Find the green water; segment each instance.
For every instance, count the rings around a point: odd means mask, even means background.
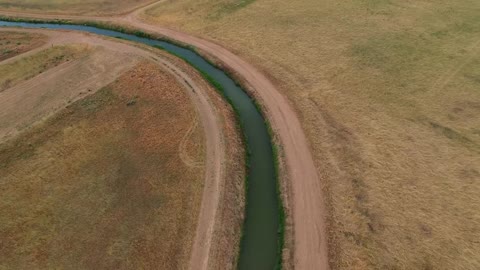
[[[246,140],[247,149],[249,153],[248,166],[246,205],[246,217],[243,229],[238,269],[257,270],[274,269],[279,261],[281,255],[278,250],[280,235],[279,230],[280,212],[273,152],[271,140],[265,120],[255,105],[253,100],[225,73],[211,64],[195,52],[165,41],[141,37],[116,31],[108,30],[90,26],[65,24],[16,22],[0,21],[0,26],[34,28],[63,29],[83,31],[111,37],[116,37],[161,48],[186,60],[197,69],[211,77],[220,84],[224,94],[236,111]]]

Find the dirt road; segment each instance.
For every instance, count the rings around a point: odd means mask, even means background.
[[[292,198],[294,230],[294,265],[296,269],[329,269],[326,229],[325,225],[326,213],[322,193],[322,189],[320,181],[307,140],[297,115],[285,96],[278,91],[272,83],[257,69],[253,66],[224,48],[212,42],[173,30],[151,25],[141,21],[135,16],[128,15],[115,22],[125,22],[131,26],[166,36],[172,39],[191,45],[200,50],[214,56],[224,64],[241,76],[252,88],[265,107],[269,119],[274,130],[279,137],[285,155],[288,177],[292,191]],[[137,10],[136,13],[143,11]]]
[[[165,36],[171,39],[192,45],[201,51],[214,56],[226,66],[237,73],[253,90],[256,97],[260,99],[273,128],[280,141],[285,157],[287,176],[292,193],[291,204],[294,227],[294,265],[296,269],[329,269],[327,239],[325,223],[326,213],[322,189],[319,176],[313,160],[309,145],[296,112],[288,100],[273,84],[265,75],[253,66],[226,49],[212,42],[177,31],[159,26],[149,24],[140,20],[137,15],[150,6],[136,10],[132,14],[112,17],[50,16],[51,15],[24,14],[0,11],[0,14],[12,16],[45,18],[50,19],[68,19],[108,21],[117,24],[129,26]],[[206,269],[198,267],[209,258],[199,258],[193,252],[191,265],[196,269]],[[194,250],[198,248],[200,243],[195,243]]]

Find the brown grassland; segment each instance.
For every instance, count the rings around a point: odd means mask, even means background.
[[[480,269],[480,214],[480,106],[480,2],[470,0],[448,1],[353,0],[347,1],[319,0],[288,1],[260,0],[233,1],[229,0],[186,0],[164,2],[145,12],[146,20],[210,39],[225,46],[262,69],[289,98],[297,109],[311,144],[324,189],[329,212],[328,222],[331,266],[335,269]]]
[[[40,34],[35,34],[19,32],[0,32],[0,61],[10,58],[22,53],[29,51],[42,45],[46,43],[46,37]]]
[[[10,11],[39,12],[46,12],[52,14],[60,13],[65,14],[86,15],[84,14],[93,15],[100,15],[124,13],[134,9],[139,6],[145,5],[153,0],[0,0],[0,9]]]
[[[22,58],[10,63],[4,64],[0,64],[0,92],[5,90],[33,77],[47,70],[57,66],[63,63],[68,62],[86,55],[88,50],[82,46],[55,46],[26,57]],[[9,32],[0,32],[0,35],[6,33],[11,33]]]
[[[15,138],[0,144],[0,240],[0,269],[58,269],[129,269],[138,268],[181,269],[187,264],[196,226],[203,187],[204,138],[197,128],[191,129],[196,117],[188,96],[174,78],[151,63],[142,63],[124,74],[113,83],[93,94],[77,101],[44,122],[33,127]],[[179,150],[195,162],[195,166],[188,165],[182,160]]]
[[[72,40],[73,44],[57,46],[44,46],[1,62],[0,69],[0,141],[7,140],[14,137],[34,124],[47,118],[64,108],[68,104],[73,102],[113,82],[119,75],[132,68],[138,61],[135,56],[110,50],[100,46],[92,46]],[[49,43],[58,38],[49,36]],[[78,38],[70,36],[71,39]],[[60,37],[66,34],[59,34]]]

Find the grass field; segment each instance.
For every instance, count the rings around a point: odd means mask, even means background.
[[[176,81],[153,64],[144,63],[123,75],[113,83],[93,94],[72,104],[45,122],[0,145],[0,240],[0,269],[182,269],[188,261],[201,200],[203,177],[204,142],[202,133],[191,128],[196,117],[187,94]],[[180,150],[198,165],[191,167],[182,161]]]
[[[117,77],[133,67],[138,62],[134,55],[125,54],[99,47],[76,43],[62,46],[50,46],[23,54],[0,63],[0,141],[7,140],[16,136],[36,123],[53,115],[67,105],[113,82]]]
[[[73,60],[86,55],[88,51],[86,47],[78,46],[57,46],[48,48],[35,54],[20,59],[14,62],[6,64],[0,64],[0,93],[6,89],[12,87],[21,82],[29,79],[49,69],[59,65]]]
[[[293,102],[298,111],[312,146],[318,169],[323,181],[329,211],[330,257],[333,269],[480,269],[480,215],[480,116],[480,2],[470,0],[448,1],[353,0],[349,1],[317,0],[291,1],[260,0],[254,1],[205,0],[166,1],[146,12],[146,18],[152,22],[178,29],[216,41],[260,67]]]
[[[45,44],[46,40],[45,36],[38,34],[33,34],[18,32],[0,32],[0,61],[4,60],[25,52]]]
[[[91,15],[102,14],[115,14],[129,11],[137,7],[151,2],[151,0],[76,0],[0,0],[0,9],[15,11],[40,12],[57,13],[80,14],[87,14]]]

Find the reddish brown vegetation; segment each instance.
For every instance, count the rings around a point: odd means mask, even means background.
[[[194,115],[187,95],[174,79],[164,73],[152,64],[143,64],[119,78],[116,82],[92,95],[73,104],[45,123],[23,134],[15,140],[0,146],[0,176],[2,180],[0,206],[0,257],[4,258],[0,263],[0,268],[94,268],[123,269],[142,268],[175,269],[182,268],[188,260],[202,194],[203,167],[188,167],[180,158],[178,151],[182,138],[191,125]],[[202,156],[190,157],[202,161]]]

